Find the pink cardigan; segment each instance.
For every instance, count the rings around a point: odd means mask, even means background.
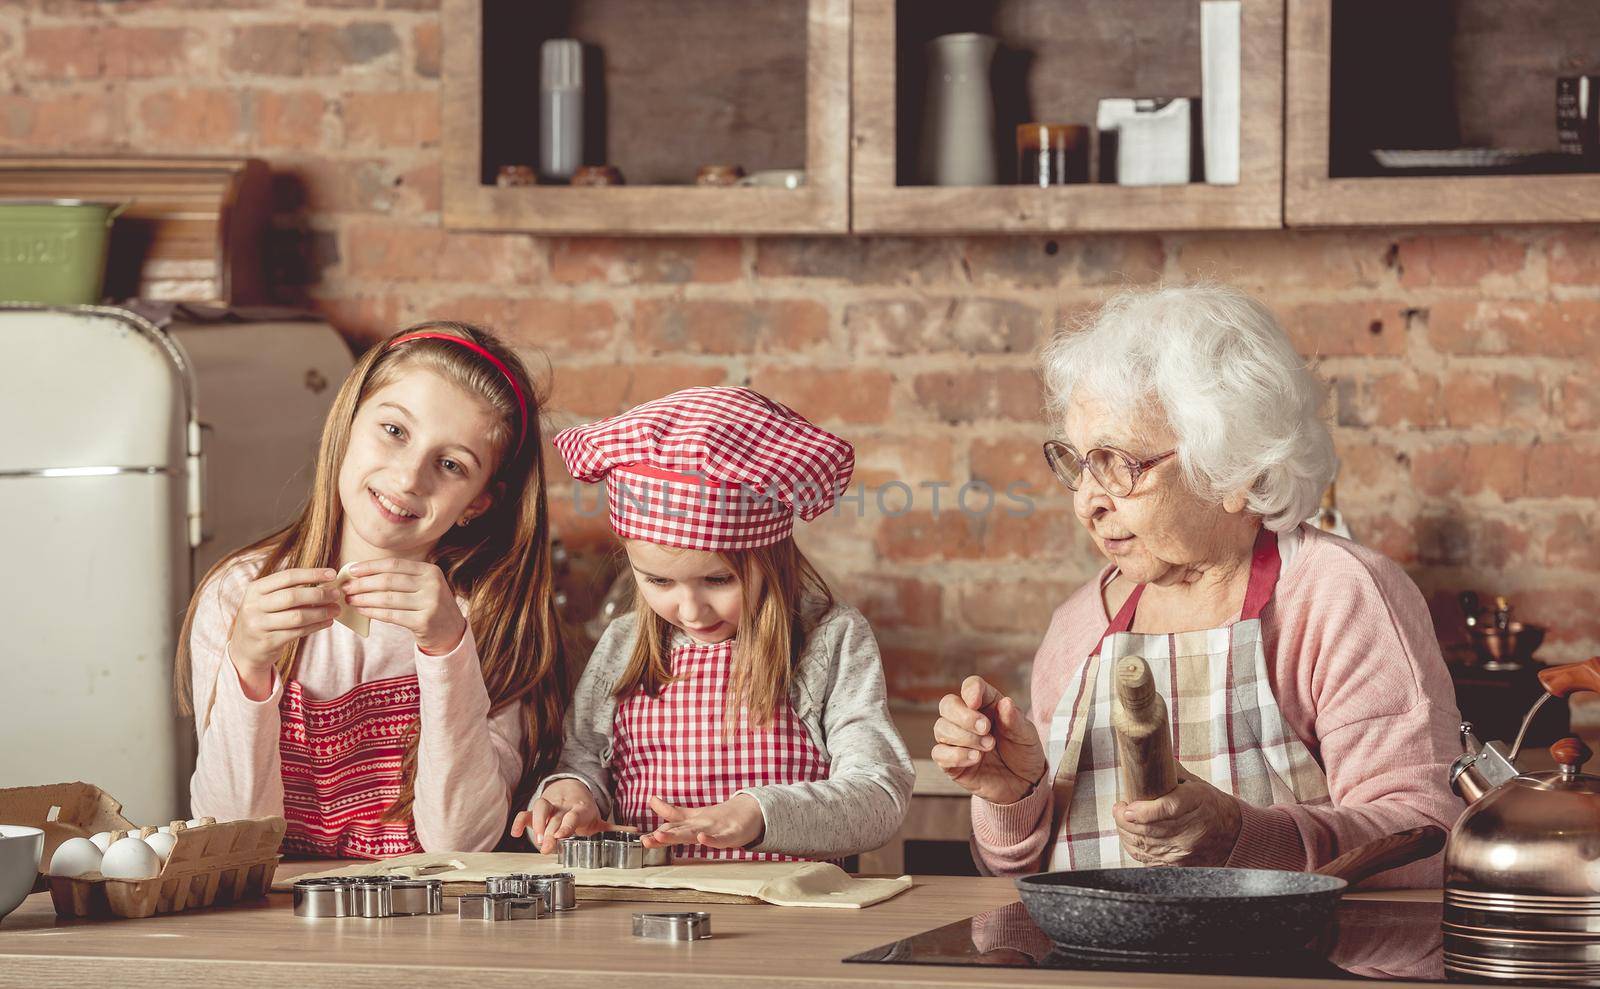
[[[492,716],[471,629],[448,655],[430,656],[416,649],[410,631],[374,620],[366,639],[339,624],[308,636],[295,675],[308,699],[331,700],[366,682],[417,674],[420,694],[420,735],[413,816],[417,838],[426,851],[487,851],[496,845],[506,824],[513,791],[521,774],[524,722],[520,705],[512,704]],[[192,684],[198,742],[197,766],[191,781],[191,814],[223,820],[284,814],[284,801],[279,747],[281,683],[275,675],[272,695],[260,702],[247,699],[226,648],[234,617],[260,559],[233,565],[201,588],[191,636]]]
[[[1453,685],[1442,659],[1428,609],[1417,587],[1396,564],[1374,551],[1302,525],[1298,547],[1286,563],[1262,620],[1274,692],[1290,727],[1304,741],[1327,775],[1331,805],[1243,807],[1242,829],[1228,866],[1310,870],[1365,842],[1392,832],[1433,822],[1449,830],[1464,806],[1448,787],[1448,768],[1460,751]],[[1109,568],[1059,606],[1032,665],[1031,717],[1043,739],[1063,691],[1110,623],[1101,592]],[[1044,868],[1053,815],[1051,787],[1041,785],[1014,803],[1000,806],[974,797],[972,811],[976,847],[983,864],[997,875],[1027,874]],[[1442,858],[1436,857],[1381,875],[1384,886],[1438,886],[1442,879]]]

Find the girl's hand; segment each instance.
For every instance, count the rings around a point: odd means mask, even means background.
[[[931,757],[955,782],[979,797],[996,804],[1010,804],[1023,797],[1042,779],[1047,765],[1044,748],[1033,725],[1014,702],[976,675],[965,678],[959,694],[946,695],[940,702]]]
[[[419,650],[430,655],[444,655],[460,644],[467,628],[467,622],[442,571],[434,564],[397,559],[385,559],[354,564],[350,570],[351,577],[344,585],[345,598],[358,612],[372,619],[398,625],[412,632]]]
[[[584,783],[574,779],[560,779],[549,785],[528,811],[519,812],[513,820],[510,834],[519,838],[526,831],[531,842],[544,854],[555,853],[559,840],[576,835],[588,835],[605,828],[592,794]]]
[[[757,801],[747,794],[740,793],[720,804],[694,809],[679,808],[652,796],[648,806],[664,821],[657,829],[643,836],[642,843],[647,848],[694,844],[715,848],[742,848],[757,842],[764,833],[764,817]]]
[[[256,701],[265,699],[271,692],[274,665],[285,647],[307,634],[330,627],[339,613],[338,593],[331,584],[337,572],[329,569],[296,568],[278,571],[261,577],[248,584],[229,639],[228,651],[247,696]]]
[[[1176,789],[1154,800],[1114,803],[1112,810],[1122,844],[1133,858],[1145,865],[1224,866],[1235,847],[1242,824],[1240,800],[1203,780],[1183,775]]]

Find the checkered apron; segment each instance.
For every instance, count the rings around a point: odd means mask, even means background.
[[[767,728],[751,727],[748,711],[740,710],[737,734],[724,738],[725,700],[731,676],[735,639],[719,643],[680,645],[671,652],[672,681],[654,699],[640,689],[618,705],[614,720],[613,784],[619,822],[650,832],[663,822],[647,805],[653,795],[676,807],[697,808],[724,802],[744,788],[818,781],[828,778],[829,760],[812,742],[805,727],[786,701]],[[793,861],[795,856],[690,845],[675,848],[676,859]]]
[[[420,715],[420,692],[415,674],[364,683],[333,700],[317,701],[306,698],[298,680],[287,682],[280,703],[281,730],[279,740],[287,830],[283,847],[292,852],[339,858],[379,858],[422,851],[410,821],[381,822],[379,818],[400,794],[407,736]]]
[[[1144,585],[1135,588],[1052,715],[1048,751],[1058,755],[1051,767],[1057,817],[1048,865],[1051,871],[1136,866],[1122,845],[1110,808],[1120,799],[1118,757],[1110,718],[1113,700],[1111,670],[1121,658],[1135,653],[1148,661],[1154,683],[1168,707],[1175,755],[1183,773],[1202,779],[1258,808],[1281,803],[1328,804],[1327,779],[1310,752],[1285,721],[1272,691],[1259,617],[1273,593],[1281,565],[1276,535],[1264,529],[1256,541],[1241,619],[1232,626],[1171,634],[1141,634],[1129,632]]]

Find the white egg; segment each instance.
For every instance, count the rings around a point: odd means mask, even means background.
[[[143,839],[156,853],[162,864],[167,861],[175,844],[176,838],[170,833],[163,833],[157,832]]]
[[[191,819],[185,822],[187,828],[194,828],[202,826],[203,822],[199,819]]]
[[[171,835],[173,832],[171,825],[157,827],[157,833]]]
[[[75,878],[100,870],[102,861],[102,851],[91,839],[73,837],[62,843],[53,854],[48,870],[48,875]]]
[[[154,878],[160,873],[161,863],[156,851],[146,842],[135,837],[123,837],[108,848],[101,862],[100,871],[107,879],[140,880]]]
[[[88,839],[97,846],[103,854],[110,844],[111,832],[107,831],[103,831],[94,834]]]

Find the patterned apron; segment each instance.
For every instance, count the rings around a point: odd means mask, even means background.
[[[1183,771],[1260,808],[1281,803],[1328,804],[1326,775],[1286,722],[1273,694],[1259,615],[1273,595],[1281,564],[1277,536],[1263,528],[1255,542],[1244,604],[1239,622],[1219,628],[1168,634],[1139,634],[1130,631],[1144,585],[1136,586],[1053,713],[1047,751],[1059,754],[1051,769],[1056,811],[1048,868],[1060,870],[1139,866],[1123,847],[1111,812],[1120,784],[1117,753],[1110,721],[1113,677],[1108,673],[1125,655],[1138,654],[1148,661],[1157,690],[1167,703],[1175,753]]]
[[[324,857],[377,858],[421,852],[411,821],[381,822],[380,817],[400,794],[407,735],[416,725],[420,710],[420,693],[416,674],[365,683],[334,699],[319,702],[305,697],[299,681],[289,680],[280,703],[281,730],[279,742],[284,788],[285,815],[288,825],[284,843],[285,850]]]
[[[619,822],[648,832],[663,823],[647,804],[652,795],[681,808],[696,808],[724,802],[745,788],[826,780],[830,765],[786,700],[767,728],[752,728],[747,710],[740,710],[738,730],[731,738],[724,738],[725,701],[732,671],[734,639],[719,643],[683,645],[671,650],[672,681],[653,699],[640,689],[618,705],[613,725],[614,749],[612,771]],[[792,862],[796,857],[737,849],[717,849],[687,844],[674,849],[675,859],[725,859]]]

